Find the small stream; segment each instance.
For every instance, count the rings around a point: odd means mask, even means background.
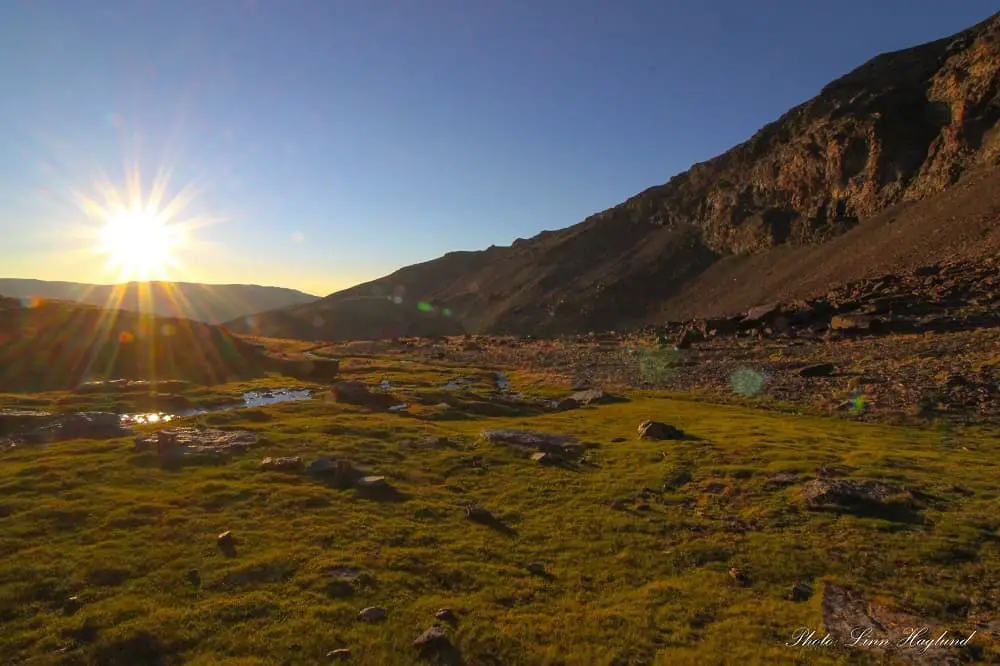
[[[307,400],[312,397],[312,391],[307,389],[296,390],[292,389],[276,389],[272,390],[249,391],[243,394],[242,402],[207,408],[196,408],[177,411],[173,413],[155,412],[121,414],[120,418],[123,425],[142,425],[168,422],[178,418],[188,417],[213,412],[260,407],[285,402]]]

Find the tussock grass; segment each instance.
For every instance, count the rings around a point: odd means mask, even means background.
[[[345,364],[345,374],[376,384],[386,375],[410,412],[375,412],[322,399],[199,416],[195,424],[256,429],[264,436],[258,448],[225,464],[165,470],[149,453],[134,453],[128,439],[99,442],[76,440],[0,453],[0,656],[16,664],[316,664],[332,649],[350,647],[354,664],[418,664],[412,641],[444,606],[454,609],[460,622],[446,630],[467,664],[873,663],[865,652],[783,647],[800,626],[822,628],[820,598],[824,581],[854,584],[916,610],[938,625],[967,630],[969,613],[994,614],[1000,601],[1000,463],[998,434],[969,429],[944,442],[937,432],[755,410],[743,405],[711,405],[654,392],[630,392],[630,401],[558,413],[483,414],[489,371],[376,360]],[[773,482],[779,472],[813,479],[821,467],[903,486],[916,498],[907,514],[857,515],[806,510],[798,486]],[[399,492],[390,502],[367,498],[306,476],[259,470],[262,456],[339,457],[387,478]],[[535,465],[524,452],[480,440],[486,428],[522,428],[573,435],[589,445],[584,463],[566,468]],[[449,407],[462,418],[441,418],[414,399],[457,376],[473,377],[475,390]],[[636,427],[645,419],[665,420],[694,436],[688,441],[639,442]],[[507,527],[501,530],[467,521],[459,502],[482,503]],[[566,387],[546,386],[537,376],[523,378],[530,395],[560,395]],[[67,405],[66,394],[21,396],[19,405]],[[802,581],[818,592],[806,603],[786,600],[789,588]],[[389,611],[382,623],[359,622],[357,611],[373,604]],[[229,529],[236,539],[236,557],[222,555],[214,537]],[[997,648],[983,631],[975,640],[980,658],[997,658]],[[218,396],[239,395],[248,383],[213,388]],[[550,579],[525,570],[529,562],[543,563]],[[727,572],[734,566],[751,581],[740,587]],[[73,615],[62,610],[72,595],[83,603]],[[199,570],[200,587],[187,582],[189,570]]]

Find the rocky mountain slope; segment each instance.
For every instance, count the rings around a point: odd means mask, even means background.
[[[319,302],[265,315],[257,321],[275,333],[331,340],[343,335],[336,321],[315,317],[317,310],[397,291],[411,302],[428,301],[448,309],[472,332],[545,334],[617,328],[692,316],[711,316],[741,311],[768,299],[810,297],[846,282],[904,267],[933,263],[943,251],[967,259],[1000,249],[998,167],[1000,155],[1000,13],[960,34],[902,51],[881,55],[823,88],[820,94],[757,132],[749,141],[573,226],[479,252],[456,252],[329,296]],[[378,325],[352,332],[358,337],[378,337]]]
[[[216,324],[262,311],[314,302],[319,298],[293,289],[253,285],[214,285],[178,282],[133,282],[117,285],[101,285],[13,278],[0,278],[0,294],[7,297],[65,300],[103,307],[168,317],[180,317],[212,324]]]

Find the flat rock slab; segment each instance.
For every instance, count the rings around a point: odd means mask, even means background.
[[[570,436],[523,430],[486,430],[481,433],[482,437],[492,443],[503,444],[533,449],[543,452],[557,454],[582,450],[582,445],[574,438]]]
[[[945,630],[941,623],[868,599],[860,590],[827,583],[824,588],[822,602],[823,622],[829,635],[842,645],[853,645],[879,656],[890,655],[906,659],[903,663],[924,664],[958,664],[961,646],[949,645],[928,645],[926,649],[919,641],[927,641],[938,638]],[[971,629],[965,633],[947,632],[945,640],[959,640],[968,638]],[[908,637],[926,627],[925,632],[907,642]]]
[[[163,457],[182,459],[209,458],[224,458],[231,455],[244,453],[258,441],[257,432],[246,430],[224,430],[211,428],[180,427],[161,430],[154,433],[136,436],[134,451],[152,451]]]
[[[805,483],[802,487],[802,496],[809,508],[830,508],[851,509],[883,506],[894,492],[894,488],[880,482],[864,480],[834,479],[816,479]]]
[[[301,457],[265,457],[261,463],[261,469],[268,471],[296,472],[301,470],[303,466],[303,462]]]

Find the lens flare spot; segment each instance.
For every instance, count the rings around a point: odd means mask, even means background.
[[[22,308],[27,309],[34,309],[40,307],[42,303],[41,299],[34,297],[26,297],[21,299],[20,299]]]
[[[161,326],[160,334],[166,337],[171,337],[176,333],[176,329],[174,325],[170,324],[165,324]]]
[[[118,337],[119,342],[123,344],[127,344],[133,342],[135,339],[135,334],[131,331],[122,331]]]
[[[121,114],[115,113],[110,113],[107,117],[107,122],[109,126],[118,131],[124,130],[125,125],[125,118]]]
[[[750,368],[742,368],[731,374],[731,386],[734,393],[746,397],[755,397],[763,394],[767,379],[766,374]]]
[[[397,305],[401,304],[403,300],[401,296],[393,296],[392,299],[393,303]]]
[[[450,317],[452,316],[452,312],[450,308],[444,308],[442,312],[442,314],[446,317]]]
[[[641,380],[645,383],[654,384],[666,381],[681,359],[681,354],[673,348],[649,347],[641,347],[636,349],[635,353],[637,357],[638,369]]]
[[[419,302],[417,306],[418,310],[422,312],[429,312],[433,310],[433,307],[429,303],[425,302]]]

